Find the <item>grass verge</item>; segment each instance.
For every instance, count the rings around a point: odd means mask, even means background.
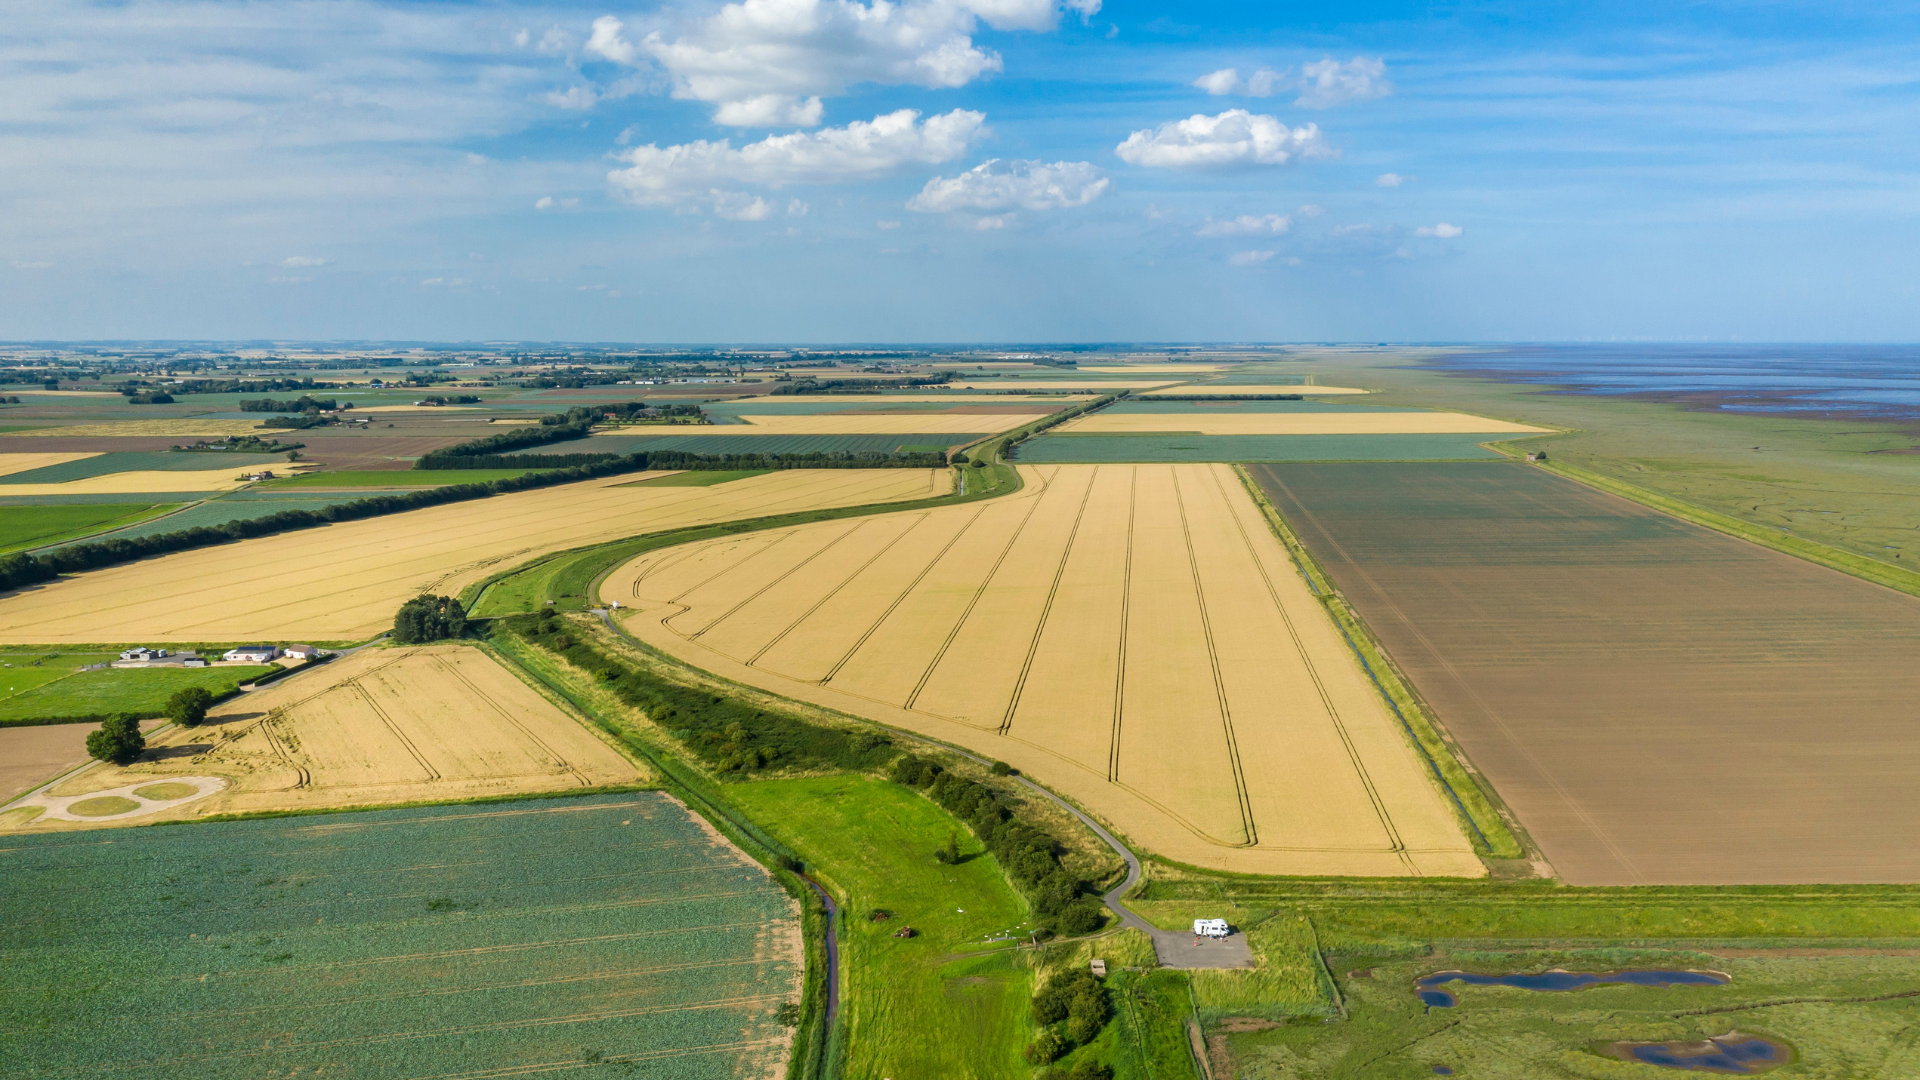
[[[1235,467],[1235,472],[1283,545],[1400,720],[1414,745],[1451,797],[1450,801],[1478,852],[1496,859],[1522,858],[1526,850],[1495,797],[1438,724],[1361,619],[1338,592],[1334,584],[1242,465]]]
[[[162,516],[179,508],[179,503],[97,503],[41,506],[8,506],[0,517],[0,554],[77,539],[100,532],[126,527]]]

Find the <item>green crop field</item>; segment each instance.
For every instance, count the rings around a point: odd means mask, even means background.
[[[134,523],[171,510],[174,504],[111,502],[104,503],[10,507],[0,517],[0,553],[53,543],[64,539],[82,537],[108,529]]]
[[[989,947],[989,938],[1023,934],[1028,916],[1024,901],[1012,890],[995,861],[954,818],[917,793],[894,783],[854,776],[727,785],[725,795],[776,838],[796,850],[844,899],[842,1023],[846,1027],[848,1077],[974,1077],[991,1080],[1028,1074],[1019,1052],[1030,1036],[1030,974],[1006,950],[968,958],[964,953]],[[959,830],[963,863],[948,867],[933,859],[951,830]],[[891,919],[872,923],[866,916],[876,908],[892,911]],[[903,926],[912,926],[919,935],[905,940],[893,936]]]
[[[294,499],[270,499],[243,498],[237,493],[233,496],[212,499],[163,516],[156,516],[116,530],[112,538],[128,538],[182,531],[197,527],[217,527],[230,521],[253,519],[292,509],[318,510],[337,503],[364,497],[358,494],[330,497],[316,495]],[[78,537],[71,542],[83,542],[87,537]]]
[[[786,1055],[779,1006],[798,999],[798,927],[789,897],[766,875],[657,792],[126,829],[102,844],[93,833],[16,838],[0,856],[0,954],[7,958],[7,992],[0,995],[0,1057],[10,1078],[94,1075],[189,1076],[211,1080],[270,1076],[493,1077],[557,1072],[685,1079],[767,1075]]]
[[[675,473],[633,482],[622,486],[675,487],[708,487],[764,474],[771,470],[706,470]]]
[[[1428,460],[1498,460],[1502,456],[1480,445],[1500,437],[1486,434],[1291,435],[1216,435],[1146,433],[1138,434],[1043,434],[1018,445],[1013,456],[1022,463],[1249,462]]]
[[[220,697],[274,669],[263,666],[188,668],[139,668],[78,671],[76,667],[117,658],[114,654],[79,656],[65,655],[36,667],[0,669],[0,688],[13,688],[0,698],[0,727],[81,721],[124,712],[144,716],[159,716],[168,697],[179,690],[198,686]],[[61,672],[57,678],[44,678],[50,669]],[[7,681],[18,672],[23,681]],[[32,672],[30,684],[25,677]]]
[[[0,485],[61,483],[129,471],[198,471],[234,467],[236,471],[284,462],[284,457],[277,455],[231,453],[147,452],[116,451],[22,472],[0,476]]]

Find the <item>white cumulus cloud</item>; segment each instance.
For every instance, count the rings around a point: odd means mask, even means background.
[[[599,99],[598,94],[591,86],[577,85],[562,91],[551,91],[542,95],[541,100],[554,107],[574,111],[583,111],[592,109]]]
[[[1229,257],[1229,261],[1232,265],[1241,266],[1255,265],[1269,261],[1277,254],[1273,250],[1251,250],[1236,253]]]
[[[1432,226],[1424,226],[1414,229],[1415,235],[1420,237],[1453,238],[1462,235],[1464,231],[1463,227],[1442,222]]]
[[[735,192],[714,192],[713,197],[713,210],[715,215],[728,220],[741,221],[762,221],[772,216],[774,206],[763,198]]]
[[[1236,68],[1221,69],[1203,76],[1193,81],[1192,85],[1214,96],[1234,94],[1256,97],[1270,97],[1287,84],[1287,74],[1262,66],[1243,82]]]
[[[616,154],[627,166],[610,172],[607,180],[617,196],[637,205],[665,207],[709,200],[723,217],[732,215],[736,185],[778,188],[788,185],[857,181],[889,175],[907,166],[940,164],[961,156],[984,129],[984,114],[959,109],[920,121],[916,110],[905,109],[841,127],[774,136],[735,149],[729,140],[699,141],[662,147],[651,143]]]
[[[328,259],[320,257],[298,256],[293,256],[281,260],[279,265],[286,268],[302,268],[317,267],[327,265]]]
[[[984,231],[1004,229],[1014,221],[1016,215],[1010,212],[998,215],[983,216],[974,221],[972,227],[978,231]]]
[[[1295,160],[1334,157],[1339,153],[1327,145],[1314,123],[1291,129],[1272,116],[1251,113],[1242,109],[1231,109],[1214,116],[1196,114],[1184,120],[1164,124],[1156,129],[1135,131],[1114,150],[1121,159],[1132,165],[1171,168],[1194,168],[1285,164]]]
[[[537,210],[543,210],[550,209],[554,204],[553,198],[549,196],[544,196],[535,201],[534,208]]]
[[[1274,214],[1258,215],[1243,215],[1229,219],[1217,220],[1210,218],[1198,229],[1198,235],[1209,237],[1256,235],[1279,235],[1288,231],[1292,224],[1290,216]]]
[[[1388,172],[1380,175],[1374,181],[1375,185],[1382,188],[1398,188],[1413,178],[1396,173]]]
[[[653,31],[637,41],[630,38],[622,21],[610,15],[596,19],[585,49],[590,54],[627,66],[655,65],[666,73],[675,98],[714,103],[716,122],[732,126],[814,126],[822,120],[818,97],[840,94],[860,82],[953,89],[1002,68],[1001,56],[971,40],[981,22],[996,30],[1052,31],[1064,10],[1090,16],[1099,10],[1101,0],[872,0],[738,0],[705,17],[688,20],[672,32]]]
[[[1328,58],[1303,65],[1299,86],[1302,92],[1295,103],[1308,108],[1327,108],[1349,103],[1375,99],[1391,93],[1392,87],[1385,77],[1386,65],[1381,58],[1356,57],[1349,61],[1343,62]]]
[[[993,159],[951,178],[935,177],[905,207],[920,212],[947,212],[959,210],[999,211],[1017,208],[1037,211],[1085,206],[1105,192],[1111,182],[1090,162],[1001,161]]]

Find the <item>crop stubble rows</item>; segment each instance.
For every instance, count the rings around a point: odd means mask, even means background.
[[[1906,841],[1920,825],[1911,783],[1920,763],[1909,720],[1920,686],[1920,600],[1690,524],[1521,464],[1412,464],[1256,466],[1255,477],[1563,876],[1576,884],[1920,882],[1920,854]]]
[[[812,509],[941,495],[948,474],[931,470],[791,470],[710,488],[633,486],[632,474],[442,506],[169,555],[88,573],[22,591],[0,602],[0,642],[34,643],[215,641],[260,638],[284,640],[364,640],[388,626],[400,603],[424,591],[451,594],[498,568],[558,550],[654,531]]]
[[[1482,868],[1376,694],[1229,469],[1205,466],[1067,466],[1025,470],[1027,490],[993,502],[792,528],[653,551],[611,573],[601,595],[634,608],[627,625],[642,640],[718,674],[932,735],[1005,759],[1086,804],[1155,852],[1198,864],[1267,873],[1478,874]]]

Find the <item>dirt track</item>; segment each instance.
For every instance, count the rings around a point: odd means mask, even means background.
[[[1920,882],[1919,740],[1912,723],[1920,682],[1920,600],[1663,515],[1516,462],[1258,466],[1250,470],[1565,878],[1575,884]]]

